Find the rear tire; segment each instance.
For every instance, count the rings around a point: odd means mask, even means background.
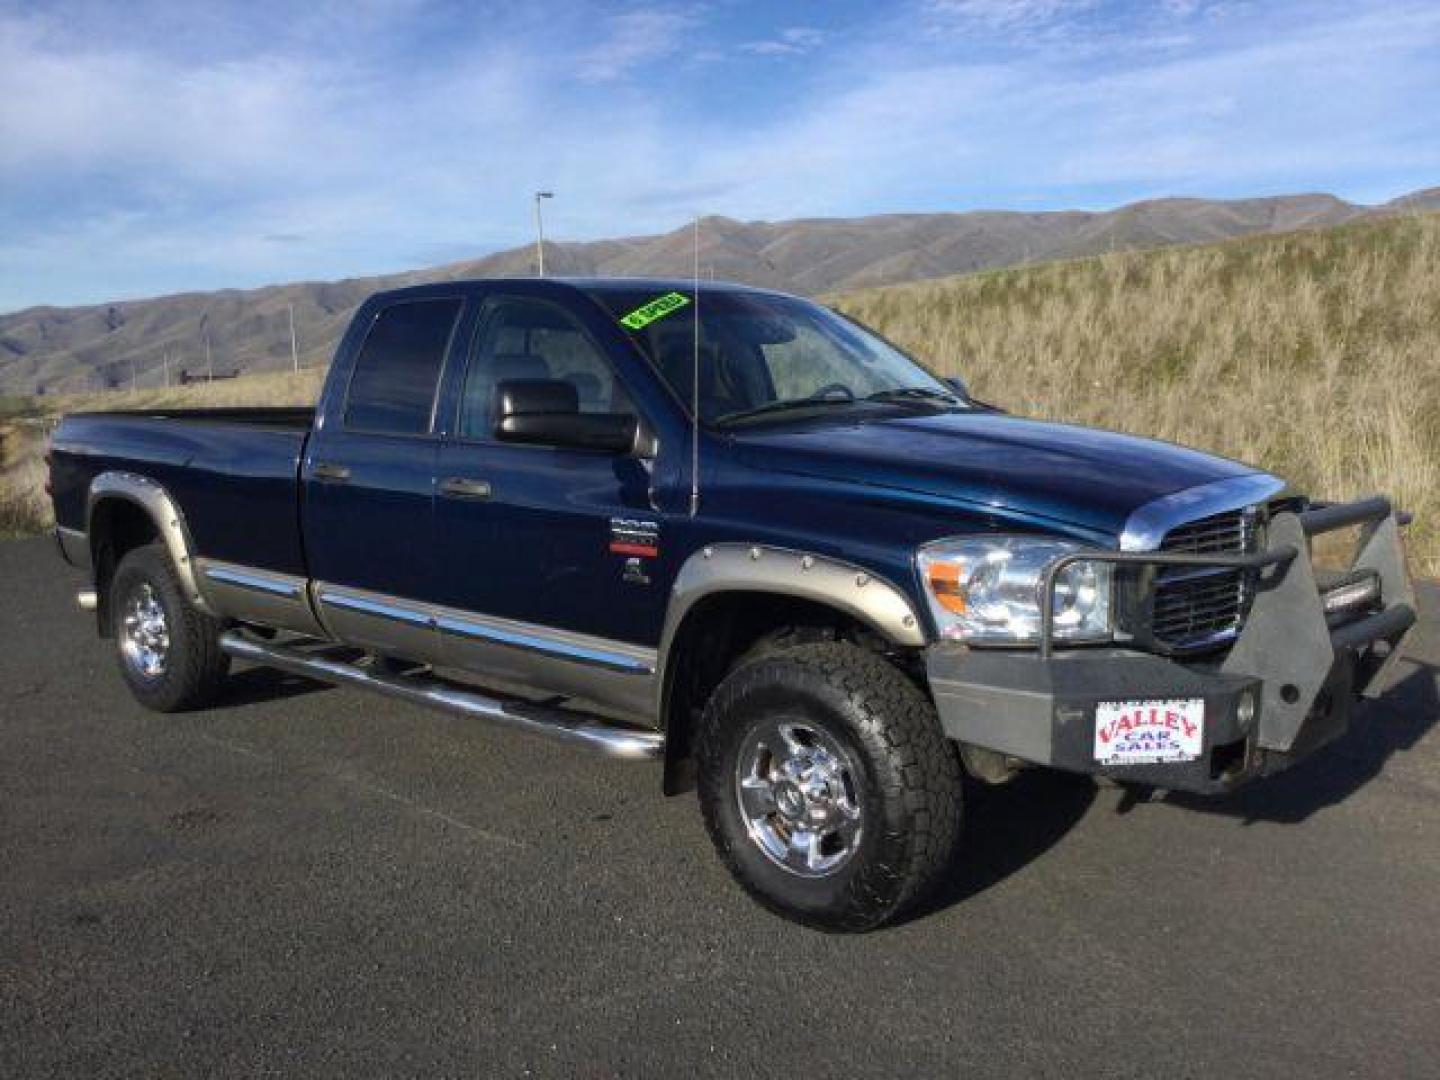
[[[133,696],[145,707],[164,713],[200,708],[212,701],[225,683],[231,659],[218,646],[223,624],[197,610],[185,595],[167,549],[157,543],[131,550],[119,563],[112,582],[109,607],[120,670]]]
[[[696,755],[699,793],[707,828],[720,856],[740,884],[761,904],[785,918],[829,931],[864,931],[891,920],[928,892],[949,866],[958,840],[962,806],[961,774],[955,748],[945,739],[931,702],[913,682],[879,655],[847,643],[827,642],[787,647],[743,662],[722,682],[706,707]]]

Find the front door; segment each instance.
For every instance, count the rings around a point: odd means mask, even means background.
[[[601,347],[568,310],[544,298],[499,294],[486,302],[460,394],[453,432],[440,446],[435,518],[438,585],[447,605],[492,620],[480,629],[485,640],[553,656],[572,655],[621,670],[634,660],[638,669],[657,642],[664,601],[663,587],[651,580],[659,515],[650,508],[650,462],[634,455],[499,442],[493,438],[495,386],[514,379],[564,380],[574,385],[581,412],[635,413],[635,407]],[[491,650],[456,648],[453,656],[492,662]]]

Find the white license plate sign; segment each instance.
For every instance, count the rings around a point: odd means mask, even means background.
[[[1146,700],[1097,703],[1095,715],[1094,755],[1097,764],[1147,764],[1191,761],[1200,757],[1203,749],[1204,715],[1204,699],[1174,699],[1170,700]]]

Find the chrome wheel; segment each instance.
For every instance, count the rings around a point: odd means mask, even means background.
[[[749,836],[768,859],[789,872],[808,878],[823,877],[838,871],[858,849],[862,833],[860,774],[847,754],[824,730],[801,721],[762,721],[745,736],[736,763],[736,799]]]
[[[121,651],[127,665],[143,678],[151,680],[160,678],[166,673],[170,642],[166,612],[154,590],[148,582],[142,582],[128,595],[123,608],[121,626]]]

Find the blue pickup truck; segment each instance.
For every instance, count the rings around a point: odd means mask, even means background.
[[[963,777],[1000,784],[1027,767],[1049,767],[1168,789],[1216,793],[1280,769],[1344,731],[1355,698],[1380,693],[1416,615],[1397,514],[1382,497],[1341,505],[1312,502],[1256,468],[1156,441],[1008,416],[931,373],[866,328],[812,301],[738,286],[676,280],[522,280],[447,283],[378,294],[363,304],[339,347],[317,407],[69,415],[53,437],[50,472],[60,549],[92,578],[79,600],[115,644],[121,673],[136,699],[159,711],[199,708],[221,692],[232,659],[265,665],[629,757],[661,759],[666,793],[696,789],[715,848],[739,882],[772,911],[816,927],[861,931],[894,917],[946,872],[959,838]],[[1356,535],[1348,567],[1322,572],[1311,563],[1312,537],[1344,529]]]

